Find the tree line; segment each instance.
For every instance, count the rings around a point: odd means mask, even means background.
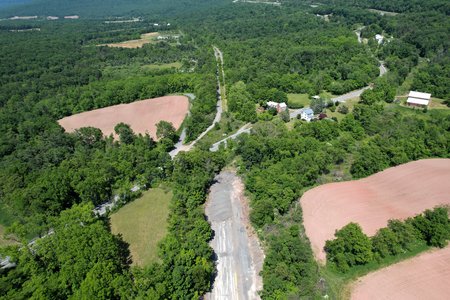
[[[327,240],[324,248],[327,254],[327,263],[331,265],[341,272],[347,272],[352,268],[368,264],[372,262],[379,264],[388,257],[394,257],[409,252],[421,245],[425,244],[429,246],[442,248],[446,246],[450,237],[450,221],[448,215],[448,209],[444,207],[438,207],[431,210],[427,210],[423,213],[403,221],[397,220],[389,220],[387,227],[379,229],[375,235],[370,237],[364,234],[361,227],[355,223],[350,223],[335,233],[335,239],[331,240]]]

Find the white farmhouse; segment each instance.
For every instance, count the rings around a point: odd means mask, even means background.
[[[312,109],[308,108],[307,108],[303,110],[302,109],[301,115],[301,119],[306,121],[309,122],[314,118],[314,113]]]

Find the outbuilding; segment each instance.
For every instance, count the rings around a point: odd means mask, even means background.
[[[430,93],[426,93],[414,91],[410,91],[409,96],[408,94],[407,104],[408,106],[423,107],[427,107],[429,104],[431,100],[431,95]]]
[[[287,104],[283,102],[280,103],[272,101],[268,101],[267,103],[267,107],[276,109],[278,113],[286,110],[287,108]]]
[[[380,34],[376,34],[375,36],[375,40],[376,40],[378,44],[382,44],[384,39],[384,36]]]

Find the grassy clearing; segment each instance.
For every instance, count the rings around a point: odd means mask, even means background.
[[[328,117],[333,118],[331,117],[336,117],[339,121],[343,119],[346,115],[338,112],[338,110],[339,106],[342,106],[344,105],[348,107],[349,109],[349,113],[352,112],[353,109],[356,103],[357,104],[359,101],[359,97],[345,101],[347,102],[343,103],[340,103],[336,108],[335,112],[333,112],[329,109],[327,108],[325,112],[326,113]]]
[[[354,161],[354,157],[353,154],[348,153],[345,158],[343,163],[336,165],[331,169],[329,173],[323,174],[317,179],[317,181],[320,185],[329,183],[347,181],[353,180],[353,176],[351,175],[350,168]]]
[[[380,14],[381,15],[391,16],[395,16],[399,14],[399,13],[387,11],[374,9],[368,9],[368,11],[369,11]]]
[[[337,96],[329,92],[325,91],[324,91],[319,94],[319,95],[322,99],[329,100]]]
[[[143,64],[142,69],[147,70],[159,70],[175,68],[178,69],[182,67],[182,63],[180,62],[172,62],[174,63],[158,64],[154,64],[144,65]]]
[[[288,101],[289,107],[296,108],[304,107],[308,107],[310,104],[310,99],[308,94],[288,94]]]
[[[127,78],[133,76],[146,75],[150,75],[156,72],[166,71],[166,69],[169,73],[172,67],[178,69],[182,67],[182,62],[172,62],[174,63],[160,64],[152,64],[142,65],[138,63],[134,63],[125,65],[117,66],[107,66],[102,69],[102,77],[109,79],[118,79]]]
[[[111,215],[111,231],[115,234],[121,234],[123,238],[130,246],[130,250],[133,262],[133,265],[144,266],[148,265],[153,262],[158,261],[157,252],[157,243],[167,234],[167,221],[169,210],[169,203],[172,196],[172,192],[163,190],[162,188],[155,188],[143,193],[142,197],[126,205]]]
[[[431,99],[431,103],[429,107],[431,109],[449,109],[449,107],[445,104],[443,99],[435,98],[432,97]]]
[[[408,259],[433,248],[423,243],[419,243],[412,250],[395,257],[391,256],[384,259],[380,262],[372,262],[366,265],[351,268],[349,272],[345,273],[341,273],[328,266],[321,266],[320,271],[321,275],[325,278],[328,285],[327,290],[330,299],[349,299],[350,297],[352,283],[358,278],[375,271],[391,265]]]
[[[239,120],[234,119],[230,113],[225,112],[222,116],[221,120],[217,125],[202,138],[197,145],[198,147],[203,148],[201,147],[209,148],[209,146],[233,134],[246,123]]]
[[[9,239],[5,238],[4,233],[5,235],[5,229],[1,224],[0,227],[0,247],[4,247],[6,246],[18,244],[18,242],[12,239]]]

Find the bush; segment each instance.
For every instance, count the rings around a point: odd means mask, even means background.
[[[420,232],[422,239],[426,241],[428,245],[442,248],[446,246],[449,238],[450,240],[450,222],[448,216],[448,210],[443,207],[439,207],[432,210],[426,210],[424,214],[416,216],[411,222],[414,227]]]
[[[325,250],[327,253],[327,257],[328,261],[335,263],[338,269],[343,272],[347,272],[348,268],[357,265],[362,265],[372,261],[373,257],[372,246],[371,240],[363,233],[359,224],[354,223],[350,223],[335,233],[336,239],[326,241]]]
[[[342,114],[347,114],[349,111],[348,107],[345,105],[340,105],[337,109],[338,112]]]
[[[290,115],[288,110],[284,110],[286,111],[282,111],[280,114],[280,118],[286,123],[290,121]]]
[[[401,253],[402,249],[396,234],[388,228],[381,228],[377,233],[372,239],[373,248],[373,252],[377,254],[382,258],[384,258],[390,255],[396,255]]]

